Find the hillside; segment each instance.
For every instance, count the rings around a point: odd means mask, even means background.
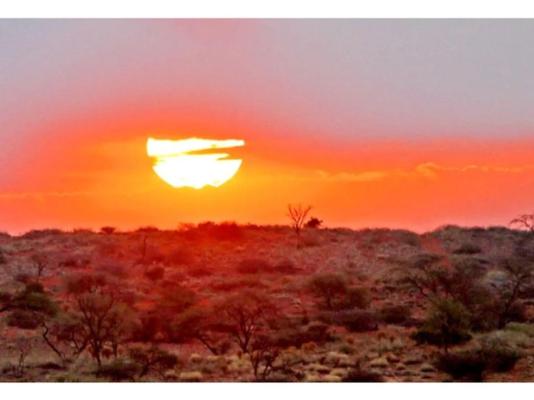
[[[97,233],[86,230],[63,232],[55,230],[33,231],[17,237],[0,235],[0,381],[86,381],[105,380],[168,381],[443,381],[456,380],[531,381],[534,377],[534,279],[534,238],[530,233],[498,227],[484,229],[449,226],[421,235],[403,230],[375,229],[305,229],[299,237],[288,227],[204,223],[169,232],[148,227],[132,232],[116,232],[112,227]]]

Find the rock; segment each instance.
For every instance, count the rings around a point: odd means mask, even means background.
[[[400,358],[394,354],[393,353],[389,353],[386,358],[390,363],[398,363],[400,360]]]
[[[174,381],[178,380],[178,376],[175,372],[175,371],[170,370],[164,373],[164,379],[167,381]]]
[[[331,370],[330,375],[334,375],[342,377],[346,375],[347,374],[347,370],[343,368],[335,368]]]
[[[308,364],[306,367],[306,369],[322,374],[325,374],[330,372],[330,368],[327,366],[318,363],[314,363],[312,364]]]
[[[195,353],[192,353],[189,358],[189,362],[193,363],[197,363],[201,361],[202,359],[202,358],[199,354]]]
[[[435,372],[435,368],[431,365],[427,363],[423,363],[420,368],[420,371],[423,372]]]
[[[370,360],[376,358],[378,358],[380,355],[378,353],[374,352],[370,352],[366,354],[366,358]]]
[[[408,357],[404,360],[404,362],[406,365],[410,365],[419,364],[423,362],[423,360],[421,356],[415,354]]]
[[[322,377],[321,380],[325,382],[341,382],[342,378],[341,376],[333,375],[329,374]]]
[[[329,365],[336,366],[340,365],[342,362],[346,365],[350,364],[350,360],[349,358],[346,354],[335,352],[329,352],[326,356],[324,362]]]
[[[201,382],[203,377],[203,374],[199,371],[189,371],[187,372],[182,372],[179,377],[181,381],[192,382]]]
[[[381,358],[377,358],[373,360],[369,363],[369,366],[372,368],[379,368],[377,369],[385,368],[390,365],[386,358],[382,357]]]
[[[395,366],[395,367],[397,371],[404,371],[406,370],[406,366],[404,364],[400,363]]]
[[[307,375],[306,373],[303,380],[307,382],[316,382],[320,380],[320,376],[312,373],[308,373]]]

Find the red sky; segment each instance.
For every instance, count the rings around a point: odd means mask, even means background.
[[[312,204],[314,213],[329,226],[370,227],[387,226],[425,231],[447,223],[466,225],[503,225],[519,213],[534,211],[534,128],[532,124],[534,52],[526,39],[534,24],[522,22],[496,23],[357,21],[241,21],[78,21],[13,21],[0,23],[0,71],[0,86],[4,88],[0,105],[1,141],[4,150],[0,157],[0,229],[17,233],[33,228],[58,227],[66,229],[112,225],[127,229],[151,224],[172,229],[182,222],[234,220],[245,223],[286,223],[285,210],[288,203]],[[221,187],[197,190],[171,188],[153,173],[144,147],[147,136],[175,139],[195,136],[217,139],[233,138],[246,140],[246,146],[230,152],[244,161],[238,175]]]

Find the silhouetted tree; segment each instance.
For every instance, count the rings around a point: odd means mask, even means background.
[[[322,225],[323,221],[318,218],[314,217],[312,217],[306,222],[305,227],[315,229],[319,228]]]
[[[248,352],[253,338],[269,328],[269,324],[273,321],[276,311],[273,305],[266,297],[251,290],[245,290],[226,299],[218,308],[221,321],[225,324],[230,335],[244,353]]]
[[[298,245],[300,244],[300,233],[304,226],[306,218],[312,207],[310,206],[304,206],[300,204],[294,205],[289,204],[288,207],[288,214],[287,214],[291,221],[291,226],[297,235]]]
[[[534,214],[522,214],[515,218],[510,221],[510,225],[512,226],[516,226],[520,229],[522,229],[526,230],[531,233],[533,233],[534,231]]]
[[[31,259],[36,269],[36,272],[37,278],[41,277],[44,271],[48,266],[49,262],[48,258],[45,254],[39,253],[32,255]]]

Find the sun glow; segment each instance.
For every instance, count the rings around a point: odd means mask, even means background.
[[[215,187],[219,187],[233,177],[239,169],[242,163],[242,159],[227,159],[229,153],[206,153],[213,149],[230,148],[244,146],[244,140],[231,139],[227,140],[217,140],[194,138],[179,140],[160,140],[149,137],[146,144],[148,156],[155,159],[153,169],[158,176],[173,187],[190,187],[198,189],[208,185]]]

